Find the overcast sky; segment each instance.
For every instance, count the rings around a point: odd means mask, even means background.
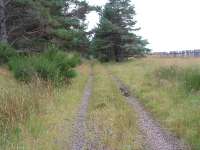
[[[155,51],[169,51],[185,49],[200,49],[200,0],[132,0],[132,2],[135,6],[135,9],[137,14],[136,18],[138,22],[137,26],[142,28],[138,34],[147,39],[150,43],[149,47]],[[98,17],[95,13],[91,13],[88,17],[88,21],[90,22],[89,27],[90,28],[94,27],[98,21]],[[93,5],[104,5],[107,0],[88,0],[89,3]]]

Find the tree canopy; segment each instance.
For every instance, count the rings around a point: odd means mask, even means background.
[[[135,31],[139,30],[139,28],[136,28],[136,23],[135,16],[136,14],[133,6],[130,3],[132,2],[129,0],[109,0],[109,1],[105,6],[101,14],[100,22],[96,30],[96,32],[94,38],[92,42],[92,48],[97,57],[104,61],[114,60],[118,61],[122,61],[124,58],[135,55],[141,55],[149,51],[145,46],[149,43],[148,42],[135,34]]]
[[[99,7],[92,7],[84,0],[11,0],[0,0],[0,42],[7,42],[18,50],[27,51],[42,51],[47,48],[49,44],[53,44],[67,51],[77,51],[81,53],[88,54],[89,45],[91,44],[92,54],[105,61],[112,60],[121,61],[125,58],[136,55],[142,55],[149,51],[145,47],[148,42],[135,34],[135,31],[139,30],[136,25],[134,5],[133,7],[130,0],[109,0],[102,11]],[[86,15],[93,10],[98,11],[100,15],[100,22],[98,26],[94,31],[95,33],[91,42],[87,35],[91,32],[86,32],[87,25],[85,21],[86,19]]]
[[[18,49],[22,50],[35,51],[40,51],[47,47],[49,43],[54,44],[68,50],[73,50],[84,51],[89,47],[89,42],[85,31],[86,25],[85,23],[86,15],[91,8],[86,1],[76,0],[20,0],[0,0],[0,11],[1,29],[1,33],[0,40],[8,42]]]

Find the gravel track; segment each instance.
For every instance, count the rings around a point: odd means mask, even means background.
[[[174,136],[166,129],[161,128],[160,124],[156,121],[153,118],[150,113],[146,112],[144,108],[137,99],[133,96],[131,96],[131,94],[129,91],[128,87],[121,82],[118,78],[113,77],[114,81],[116,81],[117,84],[122,93],[127,99],[128,103],[133,107],[135,112],[137,113],[138,117],[137,123],[139,128],[141,131],[144,137],[145,141],[144,140],[146,150],[189,150],[190,148],[183,143],[184,142],[180,140]]]
[[[86,121],[87,113],[89,102],[90,97],[92,92],[92,85],[93,77],[92,73],[89,77],[88,82],[86,84],[83,97],[82,98],[82,102],[80,106],[79,111],[76,118],[73,128],[72,144],[71,149],[72,150],[84,150],[84,148],[87,142],[85,137],[86,127]]]

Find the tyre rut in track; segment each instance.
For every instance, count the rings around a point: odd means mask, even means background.
[[[93,74],[91,73],[85,87],[84,92],[82,99],[82,102],[80,106],[78,114],[77,114],[75,122],[73,128],[72,143],[71,150],[83,150],[87,142],[85,137],[86,127],[86,121],[87,113],[89,102],[90,97],[92,93],[92,88]]]
[[[141,103],[133,96],[131,96],[131,91],[130,93],[129,89],[122,81],[115,77],[113,77],[113,79],[117,84],[118,87],[123,95],[124,96],[126,97],[128,103],[132,106],[134,110],[137,114],[138,118],[137,122],[138,126],[141,131],[143,138],[144,136],[145,142],[144,140],[145,145],[145,149],[150,150],[189,150],[190,148],[184,144],[184,142],[177,138],[171,133],[165,129],[162,128],[158,122],[154,120],[150,113],[146,111],[145,110]]]

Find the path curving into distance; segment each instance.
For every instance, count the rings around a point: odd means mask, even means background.
[[[133,108],[136,113],[137,113],[138,117],[137,123],[139,128],[141,131],[144,137],[145,141],[144,140],[146,150],[187,150],[191,149],[187,146],[180,140],[174,136],[168,131],[165,129],[161,128],[161,127],[158,122],[154,120],[150,113],[146,112],[141,103],[133,96],[131,96],[131,94],[129,91],[128,87],[125,85],[124,85],[122,81],[115,77],[113,77],[114,81],[116,82],[118,87],[122,93],[127,99],[127,101]]]
[[[93,77],[92,73],[91,73],[85,87],[84,92],[82,99],[82,102],[80,106],[78,114],[77,114],[75,122],[73,128],[72,143],[71,150],[84,150],[86,143],[87,142],[85,137],[86,127],[86,121],[87,113],[89,102],[90,97],[92,92],[92,85]]]

